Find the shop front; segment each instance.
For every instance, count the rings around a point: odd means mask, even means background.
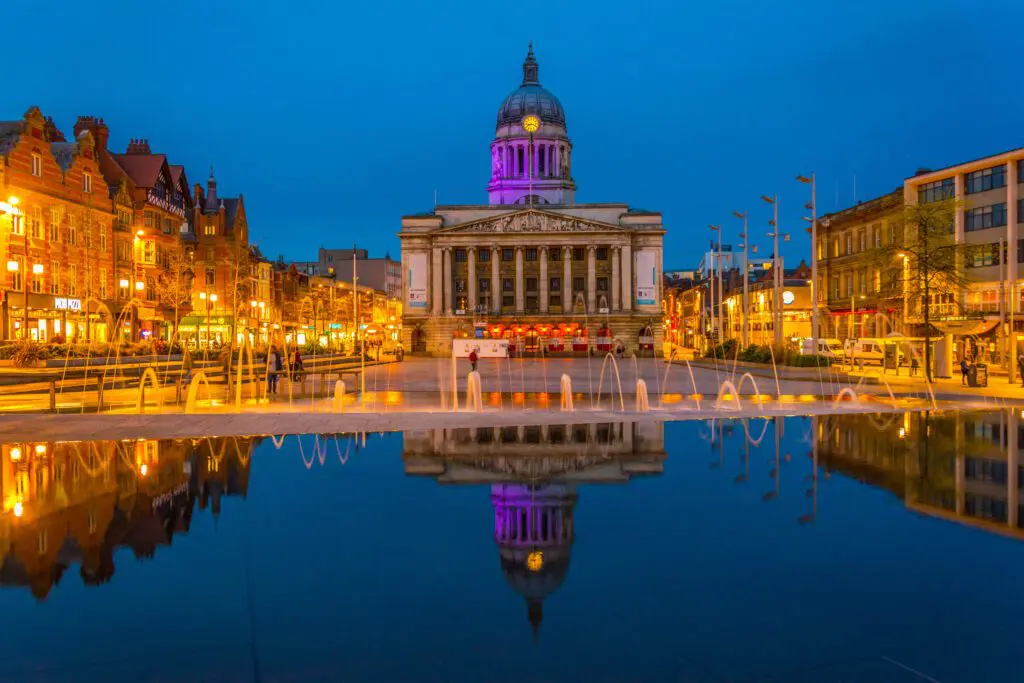
[[[178,338],[193,348],[208,348],[222,346],[229,342],[234,324],[233,316],[212,314],[211,316],[199,315],[182,316],[178,326]]]
[[[25,339],[41,342],[69,340],[83,341],[87,339],[105,343],[109,338],[111,321],[109,302],[70,297],[30,293],[27,300],[27,326],[26,321],[25,294],[16,292],[5,292],[2,304],[2,326],[4,338],[8,340]]]

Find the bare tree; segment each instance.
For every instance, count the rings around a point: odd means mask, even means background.
[[[179,313],[182,306],[189,304],[191,300],[192,286],[195,274],[192,256],[182,245],[178,244],[166,251],[164,268],[155,283],[156,297],[160,304],[174,310],[174,323],[172,335],[172,339],[177,336],[180,319]]]

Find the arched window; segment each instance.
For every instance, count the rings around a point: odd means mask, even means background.
[[[525,167],[524,160],[524,149],[521,145],[517,147],[517,165],[516,176],[522,176]]]

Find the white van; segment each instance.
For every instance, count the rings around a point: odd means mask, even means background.
[[[825,338],[818,338],[818,355],[830,358],[836,360],[842,360],[845,355],[842,343],[837,339]],[[813,350],[813,339],[807,338],[802,340],[800,351],[800,355],[814,355]]]
[[[853,364],[874,364],[883,365],[885,357],[884,346],[884,340],[869,338],[859,339],[853,344],[850,354],[850,359]]]

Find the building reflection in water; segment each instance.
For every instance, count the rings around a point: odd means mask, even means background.
[[[884,416],[868,415],[849,415],[815,418],[815,446],[820,465],[889,491],[903,500],[907,509],[1023,540],[1020,491],[1024,478],[1020,463],[1020,449],[1024,444],[1021,414],[1018,410],[1007,409],[999,411],[944,413],[926,412]]]
[[[567,575],[575,530],[573,516],[580,484],[626,483],[634,476],[662,473],[665,456],[663,423],[609,423],[422,430],[405,433],[403,457],[406,474],[429,476],[444,484],[490,485],[494,517],[494,539],[498,547],[501,569],[510,586],[526,600],[527,617],[536,637],[542,620],[544,599],[560,587]]]
[[[3,443],[0,447],[0,558],[0,586],[29,586],[36,597],[43,600],[71,566],[79,563],[82,580],[90,586],[108,582],[115,572],[114,551],[121,547],[131,548],[138,559],[152,558],[160,545],[169,545],[176,534],[188,533],[196,503],[201,510],[210,509],[215,518],[220,514],[222,495],[246,495],[251,453],[259,438],[216,438],[189,440],[124,440],[120,441]]]

